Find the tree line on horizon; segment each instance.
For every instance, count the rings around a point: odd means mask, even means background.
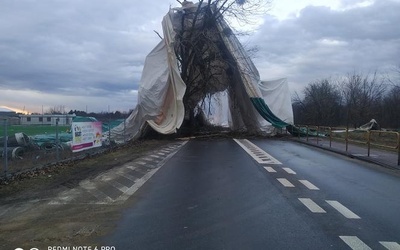
[[[119,111],[109,112],[89,112],[78,110],[71,110],[68,112],[66,112],[64,106],[60,105],[59,106],[55,106],[48,109],[44,114],[61,115],[71,114],[75,114],[77,116],[89,117],[93,117],[100,121],[104,121],[120,119],[125,119],[129,116],[132,111],[133,110],[131,110],[127,112],[123,111],[123,112]],[[33,114],[42,115],[39,113],[31,113]]]
[[[118,111],[112,112],[104,112],[96,113],[92,112],[88,113],[84,111],[75,110],[71,110],[67,113],[70,114],[74,114],[77,116],[89,117],[93,117],[100,121],[104,121],[121,119],[125,119],[130,115],[131,111],[127,112],[122,112]]]
[[[301,98],[297,92],[292,99],[292,104],[295,124],[338,127],[341,126],[356,128],[368,122],[374,118],[382,128],[395,129],[400,129],[400,66],[396,71],[398,79],[392,80],[379,75],[375,72],[371,74],[353,73],[349,73],[344,77],[335,79],[327,78],[314,81],[304,88]]]

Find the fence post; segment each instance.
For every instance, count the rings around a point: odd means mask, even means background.
[[[110,126],[111,120],[109,120],[108,125],[108,131],[109,145],[110,150],[111,148],[111,124]]]
[[[56,161],[58,164],[59,160],[59,134],[58,130],[59,122],[60,119],[58,118],[56,118]]]
[[[367,143],[368,151],[367,155],[369,158],[370,154],[370,146],[371,132],[369,131],[367,131]]]
[[[332,146],[331,147],[332,142],[332,129],[333,128],[329,127],[329,131],[330,143],[330,149]]]
[[[126,119],[124,119],[124,145],[126,142]]]
[[[300,141],[300,136],[301,126],[299,126],[298,129],[298,138]]]
[[[309,135],[309,128],[307,124],[306,129],[306,140],[308,143]]]
[[[346,152],[348,152],[348,128],[346,128],[346,134],[345,138],[346,146]]]
[[[317,146],[319,142],[319,126],[317,126],[317,133],[316,131],[317,135]]]
[[[4,118],[4,148],[3,152],[4,162],[4,175],[5,179],[7,179],[8,163],[8,150],[7,146],[8,142],[8,137],[7,124],[7,120],[8,119]]]
[[[400,166],[400,133],[397,133],[398,141],[397,147],[398,151],[398,164],[396,165]]]

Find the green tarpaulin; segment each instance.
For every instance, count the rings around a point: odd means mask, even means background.
[[[274,114],[273,113],[265,102],[264,99],[260,98],[250,98],[250,99],[254,106],[262,117],[273,125],[274,127],[279,128],[283,128],[288,126],[291,125],[283,121]]]

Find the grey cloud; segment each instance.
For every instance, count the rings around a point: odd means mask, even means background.
[[[28,102],[29,98],[37,105],[55,106],[57,101],[66,106],[71,100],[71,109],[83,109],[79,105],[93,106],[108,102],[118,103],[127,110],[137,104],[131,94],[138,86],[145,57],[160,40],[153,30],[161,31],[161,21],[171,4],[176,5],[176,1],[143,1],[121,0],[113,1],[99,0],[95,1],[79,0],[2,0],[0,10],[1,21],[0,26],[0,101],[8,100],[13,103],[11,93],[23,94],[24,101]],[[390,65],[398,65],[398,58],[400,54],[400,30],[397,26],[400,21],[400,1],[378,0],[373,4],[362,8],[349,8],[343,11],[337,11],[322,7],[308,7],[302,10],[299,16],[281,21],[266,15],[264,25],[250,38],[252,43],[260,48],[255,62],[263,78],[288,77],[294,89],[298,89],[313,80],[357,70],[373,70]],[[343,7],[351,7],[363,1],[359,0],[340,0]],[[35,93],[30,98],[28,89]],[[67,101],[61,98],[67,96]]]
[[[137,89],[145,57],[150,51],[160,40],[152,30],[160,30],[162,17],[168,10],[169,2],[149,2],[145,4],[138,4],[131,0],[108,1],[96,1],[68,0],[53,1],[3,0],[0,9],[0,15],[5,22],[0,22],[0,89],[17,90],[33,90],[45,93],[51,93],[72,96],[84,93],[88,96],[92,95],[109,96]]]
[[[345,11],[335,11],[325,7],[320,7],[310,6],[302,10],[298,19],[299,24],[303,29],[308,31],[316,37],[327,37],[341,40],[356,39],[367,39],[380,40],[397,39],[400,35],[400,29],[396,28],[398,23],[400,23],[400,2],[394,2],[386,0],[380,0],[374,4],[366,7],[350,9]]]
[[[380,0],[367,7],[352,8],[340,11],[322,7],[309,6],[302,10],[299,16],[280,21],[270,16],[266,17],[264,24],[253,39],[253,43],[260,46],[260,55],[255,60],[262,77],[282,77],[288,77],[294,89],[298,90],[314,80],[338,75],[344,75],[349,72],[356,71],[370,72],[376,70],[384,70],[391,65],[397,65],[400,52],[400,31],[397,27],[400,22],[400,2],[385,0]]]

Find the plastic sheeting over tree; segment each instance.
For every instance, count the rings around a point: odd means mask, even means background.
[[[371,119],[370,122],[367,123],[363,125],[356,129],[357,130],[363,131],[376,130],[380,130],[380,126],[375,119]]]
[[[204,114],[210,124],[227,127],[235,131],[244,131],[256,134],[274,133],[275,129],[285,127],[293,123],[293,115],[288,85],[286,79],[281,79],[274,81],[261,81],[258,71],[241,44],[218,11],[215,5],[202,5],[190,3],[181,8],[171,9],[163,19],[162,24],[164,38],[150,53],[146,58],[138,93],[138,103],[135,109],[123,124],[112,129],[111,133],[112,139],[118,142],[138,138],[144,130],[145,126],[149,125],[156,131],[162,134],[176,133],[186,119],[189,123],[196,111]]]

